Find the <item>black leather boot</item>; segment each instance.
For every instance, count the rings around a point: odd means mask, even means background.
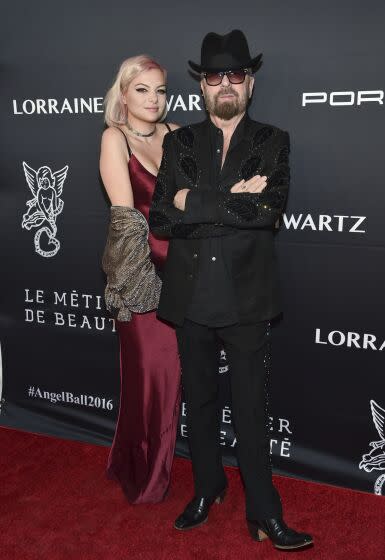
[[[191,502],[189,502],[184,511],[176,520],[174,524],[174,527],[179,530],[188,530],[199,526],[203,524],[207,521],[210,508],[214,502],[219,504],[222,503],[226,495],[227,487],[226,487],[218,494],[211,498],[195,496]]]
[[[313,542],[311,535],[297,532],[286,525],[282,518],[273,519],[255,520],[247,520],[249,532],[252,538],[257,541],[261,541],[269,537],[276,549],[286,550],[297,549],[310,546]]]

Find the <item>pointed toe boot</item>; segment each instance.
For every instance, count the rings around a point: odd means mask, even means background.
[[[224,488],[220,493],[215,496],[210,498],[199,496],[195,496],[191,502],[189,502],[182,514],[178,516],[174,524],[174,527],[179,530],[183,531],[195,528],[203,524],[207,521],[209,511],[214,502],[218,504],[222,503],[225,497],[227,488]]]
[[[310,534],[298,532],[288,527],[285,523],[282,518],[273,519],[255,520],[247,520],[248,529],[251,536],[255,541],[261,541],[269,538],[272,542],[275,548],[282,550],[293,550],[308,547],[313,544],[313,540]]]

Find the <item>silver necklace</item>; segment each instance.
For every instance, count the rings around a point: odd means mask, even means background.
[[[149,133],[142,133],[132,128],[130,124],[127,121],[126,125],[128,129],[129,130],[134,134],[137,136],[142,137],[148,137],[152,136],[155,132],[156,131],[156,127],[155,125],[154,130]]]

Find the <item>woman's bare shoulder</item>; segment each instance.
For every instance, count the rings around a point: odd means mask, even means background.
[[[119,128],[112,126],[105,129],[102,135],[101,144],[101,154],[118,154],[125,158],[128,161],[130,157],[130,154],[128,150],[124,132]]]
[[[109,126],[111,127],[106,128],[103,133],[102,136],[102,143],[105,145],[114,145],[112,146],[120,145],[125,143],[124,137],[124,133],[120,128],[113,126]]]

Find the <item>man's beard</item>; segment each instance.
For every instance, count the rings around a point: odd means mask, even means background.
[[[207,111],[211,114],[223,120],[229,120],[242,113],[246,110],[248,99],[246,95],[242,97],[230,87],[224,89],[218,93],[212,98],[206,97],[205,100]],[[221,102],[219,99],[221,95],[225,95],[226,94],[233,94],[235,98],[230,101]]]

